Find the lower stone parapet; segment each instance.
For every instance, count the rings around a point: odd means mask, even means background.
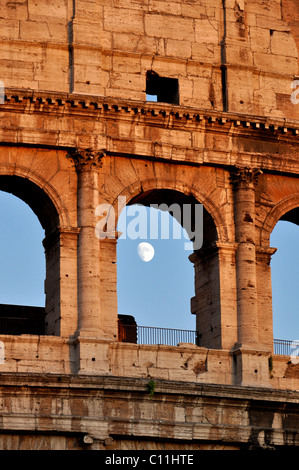
[[[0,373],[38,373],[68,375],[104,376],[127,377],[133,379],[142,379],[167,380],[185,383],[201,383],[223,385],[249,386],[274,389],[299,391],[299,365],[293,363],[290,356],[275,355],[270,352],[244,349],[241,348],[233,351],[202,348],[188,343],[182,343],[176,346],[156,345],[143,345],[128,343],[113,342],[89,337],[65,338],[52,336],[16,335],[0,335]]]
[[[187,450],[212,449],[276,449],[299,446],[298,416],[299,410],[299,392],[283,391],[262,388],[225,386],[162,380],[155,380],[120,377],[44,374],[21,374],[1,373],[0,381],[0,450],[34,449],[59,450],[85,449],[98,450],[183,449]]]

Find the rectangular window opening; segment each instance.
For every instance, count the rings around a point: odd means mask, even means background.
[[[174,104],[179,104],[179,86],[178,79],[173,78],[161,77],[153,71],[148,71],[146,75],[146,93],[148,101],[154,101],[167,103]]]

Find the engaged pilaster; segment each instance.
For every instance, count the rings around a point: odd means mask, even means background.
[[[256,254],[257,284],[259,331],[259,342],[264,345],[269,351],[273,351],[273,321],[272,298],[271,262],[272,255],[276,252],[276,248],[257,246],[256,249]]]
[[[198,345],[201,346],[214,349],[231,349],[237,340],[236,332],[237,324],[236,315],[235,268],[235,255],[236,245],[233,243],[216,241],[208,247],[200,249],[189,256],[190,261],[194,264],[195,272],[195,295],[191,300],[191,312],[196,314],[196,329],[198,333]]]
[[[77,325],[77,281],[75,273],[77,272],[77,245],[79,230],[77,227],[60,227],[60,226],[47,235],[43,242],[46,257],[47,275],[45,282],[46,298],[46,313],[45,322],[46,334],[66,337],[75,332]]]
[[[78,335],[97,337],[101,335],[100,288],[100,264],[99,241],[95,235],[95,212],[99,203],[98,172],[101,166],[101,161],[104,155],[103,151],[95,151],[88,149],[75,149],[68,154],[69,158],[73,159],[78,176],[77,204],[78,218],[78,226],[80,229],[78,243]]]
[[[257,289],[256,266],[255,231],[255,188],[261,171],[248,168],[240,168],[232,172],[231,179],[234,190],[234,206],[235,228],[235,236],[237,245],[236,256],[237,313],[238,325],[238,347],[253,347],[258,344],[258,312]]]

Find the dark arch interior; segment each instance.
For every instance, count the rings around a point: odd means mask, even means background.
[[[291,222],[297,225],[299,225],[299,208],[296,208],[291,210],[282,216],[280,220],[285,221]]]
[[[0,175],[0,190],[10,193],[26,202],[36,215],[45,231],[46,235],[59,225],[59,217],[56,209],[53,203],[47,194],[39,187],[28,179],[13,175],[13,176]]]

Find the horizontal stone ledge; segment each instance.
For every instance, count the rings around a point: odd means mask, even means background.
[[[258,153],[228,151],[210,148],[186,147],[179,147],[175,145],[163,144],[158,144],[152,141],[134,140],[107,137],[96,144],[92,134],[79,134],[72,132],[46,131],[37,131],[33,129],[19,129],[1,128],[0,133],[0,147],[17,147],[41,149],[48,149],[66,152],[74,148],[87,148],[96,151],[106,149],[106,155],[110,157],[116,157],[157,162],[166,162],[175,165],[185,165],[198,167],[203,166],[209,166],[220,167],[228,170],[234,167],[236,163],[241,161],[244,167],[256,166],[256,157],[262,157],[259,167],[262,168],[263,173],[274,173],[278,171],[285,176],[299,175],[298,160],[290,156],[284,156],[284,165],[281,169],[281,159],[278,160],[276,155]],[[269,201],[264,201],[263,205],[269,205]]]
[[[35,391],[38,389],[43,390],[44,396],[46,388],[51,395],[54,388],[56,394],[60,388],[62,394],[64,389],[70,393],[72,389],[76,393],[80,392],[80,396],[85,395],[89,397],[93,390],[97,395],[100,391],[106,392],[121,391],[131,394],[143,392],[148,395],[148,384],[152,377],[141,378],[137,378],[102,375],[103,376],[57,374],[53,373],[17,373],[3,372],[1,375],[1,382],[0,389],[4,389],[13,387],[17,390],[19,387],[23,394],[31,389]],[[183,382],[160,379],[155,379],[155,395],[180,395],[191,396],[206,398],[217,398],[240,401],[241,400],[265,402],[274,402],[284,404],[299,404],[299,391],[272,389],[262,387],[225,385],[189,382]]]
[[[43,414],[41,418],[37,418],[35,411],[24,412],[1,414],[2,424],[2,432],[32,432],[36,433],[71,436],[88,436],[93,440],[119,439],[126,436],[145,439],[161,439],[166,435],[171,442],[178,442],[182,441],[191,443],[203,441],[209,442],[218,441],[224,436],[227,443],[251,443],[253,429],[260,431],[270,431],[272,435],[272,445],[284,445],[286,440],[284,436],[287,431],[292,432],[292,438],[297,438],[298,433],[291,430],[267,428],[263,425],[254,427],[249,424],[231,424],[226,422],[218,423],[172,420],[165,418],[165,420],[136,418],[129,415],[123,418],[115,417],[98,416],[66,415],[51,413],[47,415]],[[246,410],[243,410],[244,422],[246,419]],[[219,410],[226,408],[224,403]],[[68,396],[69,402],[73,399]],[[76,420],[76,426],[72,425]]]
[[[299,134],[299,121],[280,118],[272,118],[265,116],[258,116],[195,108],[158,102],[152,102],[132,100],[125,100],[117,98],[79,94],[65,93],[25,89],[7,88],[5,91],[5,102],[0,105],[0,111],[19,106],[22,102],[22,109],[16,111],[31,112],[46,112],[45,106],[50,106],[49,111],[53,112],[53,107],[60,109],[65,112],[69,109],[77,109],[80,116],[84,116],[84,112],[89,113],[99,112],[109,114],[126,113],[134,115],[140,115],[154,119],[163,118],[171,116],[175,120],[194,121],[198,122],[202,121],[209,125],[216,125],[223,126],[232,124],[236,127],[250,128],[258,132],[265,132],[270,133],[279,132],[283,134],[291,133],[296,136]],[[28,106],[28,102],[34,106]]]

